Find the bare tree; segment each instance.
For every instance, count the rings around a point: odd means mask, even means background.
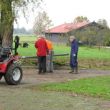
[[[39,12],[35,20],[34,26],[33,27],[34,33],[38,35],[46,31],[44,30],[48,30],[50,27],[51,25],[52,27],[52,22],[49,18],[49,17],[45,11],[41,12]]]

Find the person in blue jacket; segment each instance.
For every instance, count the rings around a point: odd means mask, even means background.
[[[71,69],[70,73],[78,73],[78,62],[77,58],[78,52],[78,42],[75,37],[76,36],[70,36],[71,49],[70,58],[70,66],[72,70]]]

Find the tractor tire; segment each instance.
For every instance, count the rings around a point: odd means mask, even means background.
[[[22,74],[22,69],[20,65],[16,63],[12,63],[8,68],[6,73],[4,77],[7,84],[10,85],[16,85],[20,84],[20,83],[22,79],[23,73]]]

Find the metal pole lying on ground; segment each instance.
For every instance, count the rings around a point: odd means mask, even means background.
[[[24,56],[20,57],[21,59],[32,58],[37,58],[37,56]],[[68,56],[70,54],[67,53],[65,54],[55,54],[53,55],[54,57],[59,56]]]
[[[53,65],[53,61],[51,59],[50,63],[52,63],[52,64],[49,64],[48,66],[47,60],[46,63],[47,63],[46,68],[48,72],[53,72]],[[18,58],[22,59],[35,59],[39,57],[36,56],[23,56]],[[54,54],[53,57],[66,56],[70,55],[67,53],[64,54]]]

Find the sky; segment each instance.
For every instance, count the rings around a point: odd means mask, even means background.
[[[42,9],[46,11],[48,14],[48,15],[52,21],[52,24],[53,22],[54,26],[59,25],[66,22],[71,22],[73,21],[75,17],[80,16],[84,16],[88,17],[88,18],[91,22],[93,21],[97,21],[99,19],[106,19],[108,23],[109,27],[110,25],[110,17],[109,13],[110,7],[110,0],[44,0],[44,2],[42,6]],[[25,27],[27,29],[31,29],[33,26],[35,19],[35,18],[37,15],[38,9],[35,10],[37,11],[31,12],[31,10],[27,13],[29,13],[28,18],[28,23],[25,19],[21,13],[21,15],[19,19],[18,18],[18,23],[16,24],[15,22],[15,27],[22,28],[20,27]]]

